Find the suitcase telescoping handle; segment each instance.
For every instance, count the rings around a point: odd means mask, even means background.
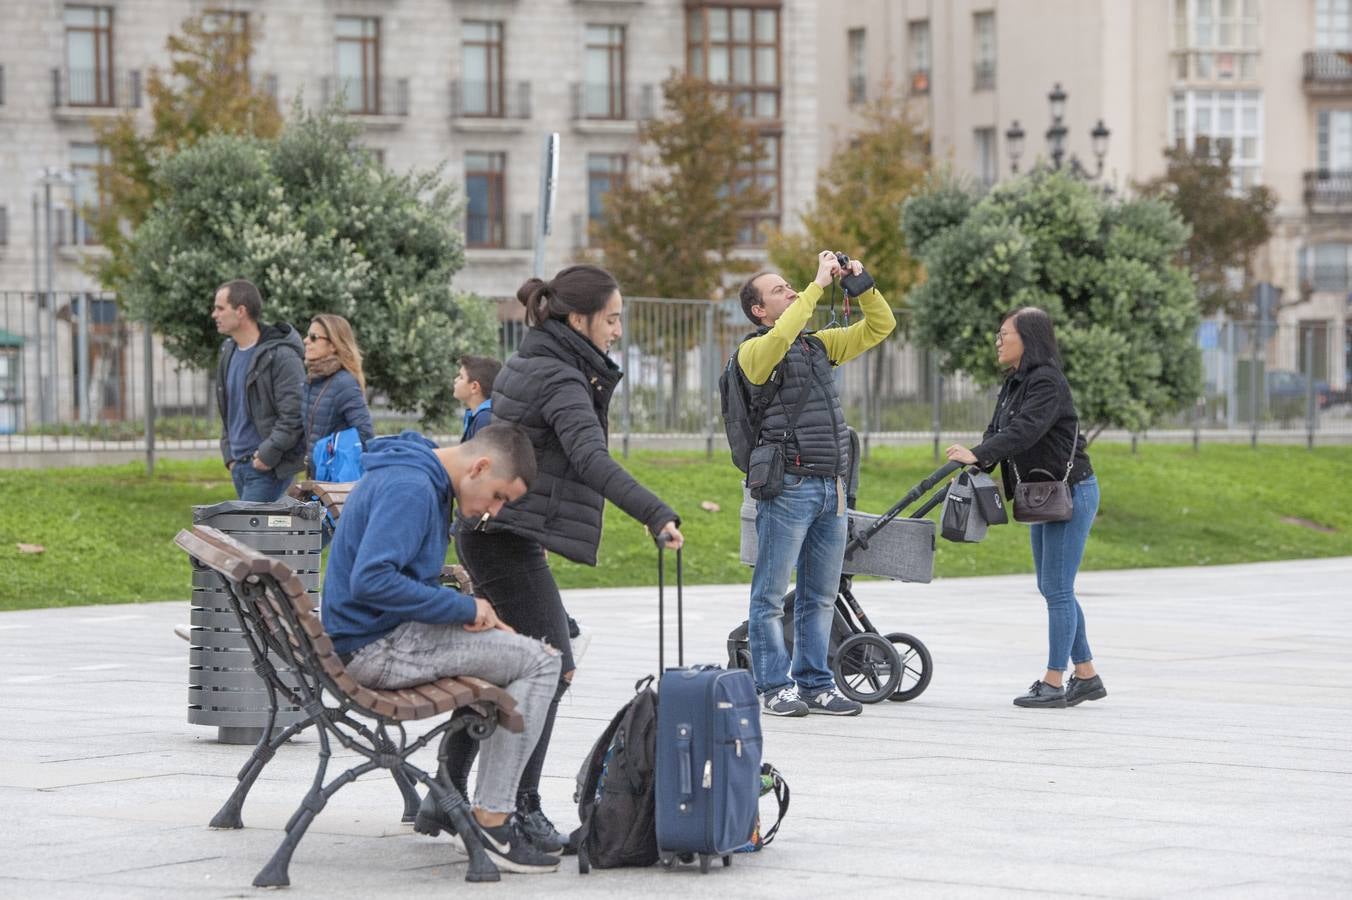
[[[659,674],[665,670],[664,659],[665,641],[664,628],[665,618],[664,599],[665,577],[665,549],[670,537],[664,532],[655,536],[658,549],[659,628]],[[678,651],[678,666],[683,666],[683,564],[682,549],[678,548],[675,552],[676,558],[676,580]]]

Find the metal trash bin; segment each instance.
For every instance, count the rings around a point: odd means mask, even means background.
[[[270,702],[266,688],[254,669],[252,657],[220,575],[209,569],[194,569],[192,579],[188,721],[193,724],[217,726],[219,743],[254,744],[262,737]],[[317,605],[319,597],[322,507],[315,503],[304,503],[285,495],[276,502],[263,503],[234,500],[193,507],[193,523],[211,526],[270,556],[281,557],[302,582]],[[304,718],[300,709],[293,706],[281,706],[274,727],[281,729]]]

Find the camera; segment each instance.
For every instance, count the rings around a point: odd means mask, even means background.
[[[837,251],[835,255],[837,261],[842,270],[840,281],[842,288],[849,297],[857,297],[875,287],[875,281],[866,270],[857,275],[852,274],[849,269],[851,260],[845,253]]]

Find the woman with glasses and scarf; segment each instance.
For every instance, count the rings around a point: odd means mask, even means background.
[[[1074,591],[1075,580],[1099,502],[1099,488],[1079,428],[1070,387],[1063,373],[1052,321],[1045,311],[1031,306],[1006,315],[996,336],[997,362],[1007,372],[992,419],[979,445],[970,449],[956,443],[946,449],[947,459],[991,471],[999,463],[1006,497],[1012,499],[1015,483],[1039,470],[1069,484],[1074,509],[1070,521],[1031,524],[1031,543],[1038,588],[1045,600],[1048,614],[1049,656],[1045,674],[1012,703],[1024,708],[1063,708],[1106,697],[1106,689],[1096,672],[1086,634],[1085,617]],[[1068,661],[1073,665],[1074,675],[1063,685]]]
[[[319,314],[312,319],[306,332],[304,361],[307,375],[302,408],[307,446],[306,462],[307,476],[313,477],[313,452],[315,444],[319,439],[348,428],[356,428],[363,445],[374,436],[373,424],[365,396],[365,385],[361,354],[349,323],[344,317],[333,314]]]

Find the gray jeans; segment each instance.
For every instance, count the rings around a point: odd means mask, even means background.
[[[406,621],[384,637],[359,649],[347,665],[348,672],[361,684],[378,689],[397,689],[446,677],[473,675],[505,688],[515,700],[525,722],[524,732],[516,734],[499,727],[484,741],[473,805],[490,812],[509,813],[515,810],[519,780],[539,738],[549,706],[560,678],[561,662],[557,652],[540,641],[498,630],[468,632],[459,624],[437,625]]]

